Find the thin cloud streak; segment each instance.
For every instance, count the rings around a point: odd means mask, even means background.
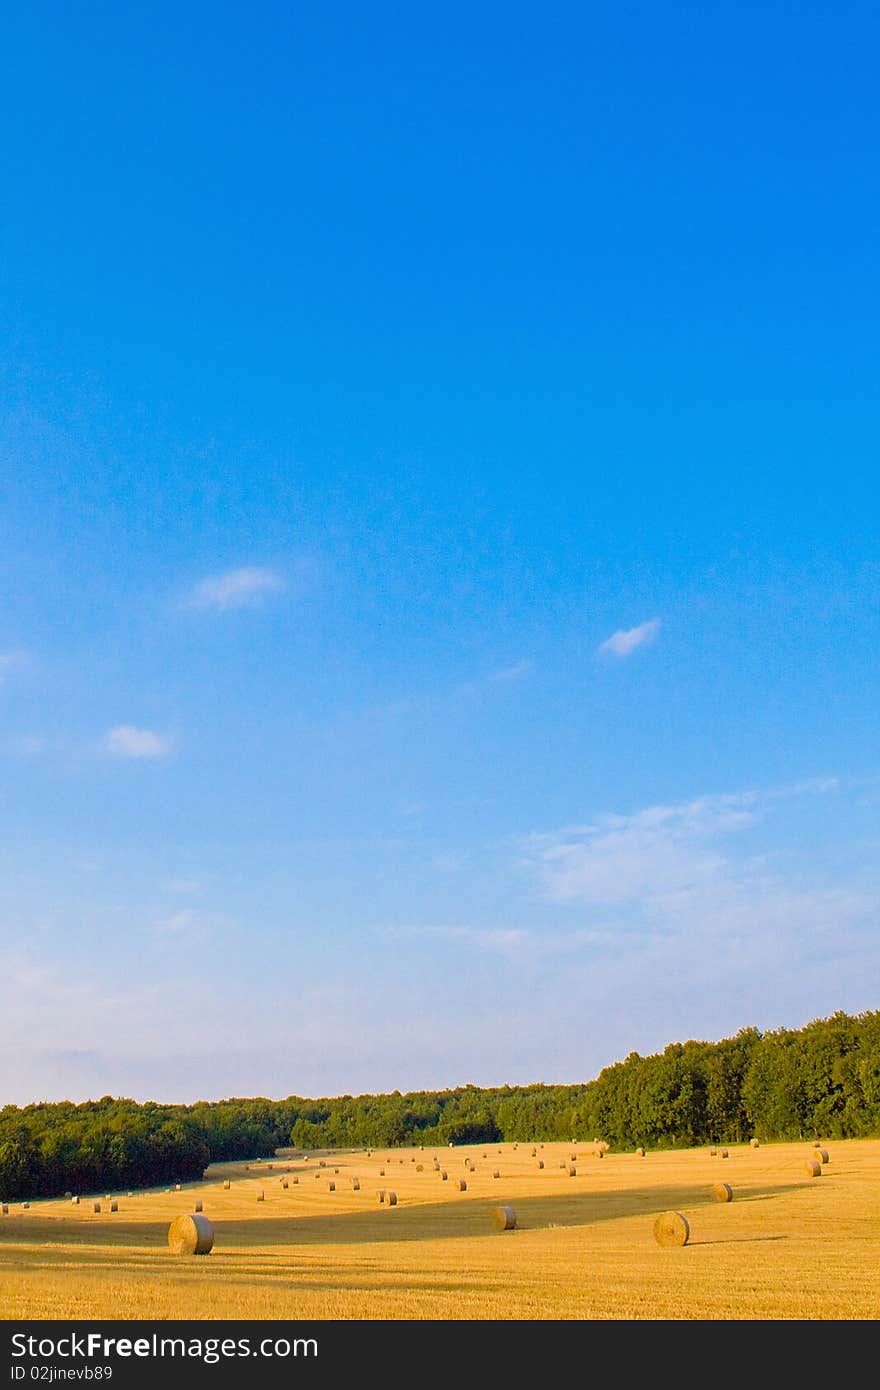
[[[28,652],[22,649],[0,652],[0,685],[2,685],[10,674],[25,667],[29,663],[30,657]]]
[[[519,679],[533,671],[534,663],[529,659],[523,659],[508,667],[502,668],[493,672],[486,678],[489,683],[509,682]]]
[[[631,629],[617,631],[598,646],[599,655],[612,656],[622,659],[630,655],[638,648],[654,640],[661,626],[661,619],[653,619]]]
[[[533,951],[538,944],[527,930],[515,927],[447,925],[409,926],[387,927],[382,934],[388,939],[433,939],[439,941],[463,941],[474,947],[512,959],[520,959],[525,951]]]
[[[192,927],[196,919],[196,915],[192,909],[181,909],[160,921],[157,925],[159,930],[164,933],[177,933],[185,931]]]
[[[173,749],[169,737],[155,731],[130,725],[119,725],[108,730],[104,737],[103,743],[105,750],[113,756],[131,760],[141,760],[162,759],[168,757]]]
[[[559,903],[657,905],[674,897],[695,893],[728,878],[735,868],[716,841],[755,826],[779,801],[824,794],[837,788],[836,778],[824,778],[791,786],[699,797],[685,803],[651,806],[630,815],[604,814],[589,824],[552,834],[531,836],[526,845],[548,901]]]
[[[250,566],[237,568],[219,575],[209,577],[200,582],[191,593],[188,606],[200,610],[227,611],[253,605],[272,593],[277,592],[285,587],[283,579],[272,569],[262,567]]]

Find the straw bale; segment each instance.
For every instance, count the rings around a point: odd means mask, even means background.
[[[681,1213],[674,1211],[668,1211],[658,1215],[653,1224],[653,1232],[656,1242],[660,1245],[666,1247],[683,1246],[688,1243],[690,1232],[689,1223]]]
[[[168,1243],[171,1253],[178,1255],[204,1255],[210,1253],[214,1240],[214,1228],[209,1219],[201,1213],[176,1217],[170,1224],[168,1231]]]
[[[493,1208],[490,1217],[493,1227],[498,1231],[511,1230],[516,1228],[516,1215],[514,1209],[508,1204],[502,1204]]]

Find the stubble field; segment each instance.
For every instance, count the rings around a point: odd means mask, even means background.
[[[211,1166],[204,1180],[176,1189],[111,1194],[119,1206],[112,1214],[104,1193],[59,1200],[12,1203],[0,1221],[0,1315],[4,1319],[379,1319],[535,1320],[540,1319],[876,1319],[880,1313],[880,1140],[831,1144],[819,1179],[806,1176],[809,1145],[729,1146],[726,1159],[702,1149],[637,1154],[608,1152],[600,1159],[593,1144],[505,1144],[308,1154],[283,1151],[269,1160]],[[214,1249],[206,1256],[174,1257],[167,1248],[168,1225],[200,1201],[215,1229]],[[653,1239],[653,1219],[667,1209],[682,1212],[691,1227],[688,1245],[664,1249]],[[489,1214],[502,1202],[515,1208],[517,1228],[497,1232]],[[721,1182],[731,1185],[733,1201],[714,1201],[711,1188]],[[398,1204],[379,1203],[379,1190],[395,1192]]]

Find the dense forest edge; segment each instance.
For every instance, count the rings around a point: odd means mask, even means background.
[[[672,1043],[659,1054],[643,1057],[634,1052],[584,1084],[478,1087],[468,1084],[451,1090],[313,1099],[235,1099],[175,1106],[107,1097],[94,1101],[8,1105],[0,1111],[0,1198],[12,1200],[198,1180],[210,1162],[252,1158],[291,1145],[307,1150],[514,1141],[574,1141],[600,1137],[614,1147],[684,1148],[706,1143],[860,1137],[880,1136],[880,1011],[852,1016],[839,1012],[798,1029],[762,1032],[750,1027],[723,1041]]]

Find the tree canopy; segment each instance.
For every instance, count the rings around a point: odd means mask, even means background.
[[[13,1200],[110,1189],[145,1187],[200,1178],[209,1162],[257,1157],[289,1145],[309,1149],[567,1140],[601,1137],[613,1146],[689,1147],[702,1143],[737,1143],[754,1136],[764,1141],[880,1135],[880,1011],[852,1016],[839,1012],[795,1030],[760,1031],[750,1027],[720,1042],[670,1043],[661,1053],[645,1057],[633,1052],[584,1084],[483,1087],[465,1085],[448,1090],[325,1098],[239,1099],[171,1106],[108,1096],[95,1101],[8,1105],[0,1111],[0,1197]]]

